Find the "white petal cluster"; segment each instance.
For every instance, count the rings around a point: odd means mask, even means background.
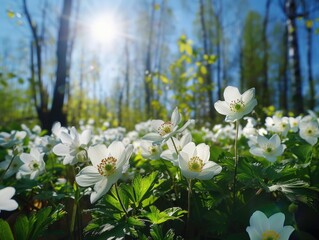
[[[84,187],[88,187],[94,185],[93,191],[91,194],[90,198],[91,204],[95,202],[105,194],[106,194],[114,183],[116,183],[123,173],[125,173],[129,167],[129,159],[133,151],[133,146],[129,144],[126,148],[123,143],[119,141],[114,141],[108,148],[104,145],[100,144],[99,145],[91,146],[88,150],[88,155],[92,165],[84,168],[78,173],[76,177],[76,181],[80,186]]]
[[[181,172],[183,176],[189,179],[194,179],[207,180],[212,178],[216,175],[220,173],[223,168],[214,162],[209,160],[210,158],[210,150],[209,146],[204,143],[202,143],[196,146],[194,142],[191,142],[187,144],[183,148],[179,153],[178,157],[178,161]]]
[[[281,144],[281,140],[277,134],[275,134],[269,139],[261,135],[258,135],[256,145],[252,145],[250,149],[250,153],[256,156],[262,157],[267,159],[268,161],[272,162],[276,161],[277,157],[282,155],[286,146],[283,144]]]
[[[169,138],[179,133],[182,133],[188,126],[194,122],[194,120],[188,120],[182,127],[178,127],[181,121],[181,115],[178,111],[178,108],[176,107],[173,112],[170,121],[165,122],[162,120],[152,120],[151,124],[154,132],[146,134],[143,138],[143,139],[151,141],[155,144],[158,144],[166,142]]]
[[[246,230],[249,234],[250,240],[288,240],[291,234],[294,230],[295,229],[291,226],[284,226],[285,216],[284,214],[280,212],[273,215],[268,218],[267,217],[263,212],[259,211],[255,211],[252,215],[250,219],[250,226],[247,227]]]
[[[20,158],[23,163],[24,164],[20,167],[16,177],[19,179],[23,177],[27,177],[31,179],[35,179],[37,177],[45,171],[45,163],[43,159],[44,153],[40,153],[40,151],[36,148],[31,148],[30,153],[21,153]]]
[[[319,126],[318,122],[308,117],[304,117],[304,118],[300,120],[299,129],[299,136],[307,142],[313,146],[317,143],[319,136]]]
[[[217,112],[223,115],[226,115],[225,121],[228,122],[235,122],[235,121],[240,119],[245,115],[246,115],[251,112],[256,105],[257,105],[257,101],[255,98],[255,90],[256,89],[252,88],[246,91],[242,94],[241,95],[237,87],[229,86],[225,88],[224,93],[224,97],[225,101],[218,100],[214,105],[215,108]]]
[[[87,156],[86,151],[89,143],[91,139],[91,130],[88,129],[83,131],[80,135],[77,131],[74,126],[73,128],[72,126],[69,133],[63,132],[65,131],[60,132],[60,137],[61,143],[58,144],[54,146],[53,150],[52,150],[56,155],[64,157],[63,162],[64,165],[68,164],[73,165],[80,161],[86,160]]]

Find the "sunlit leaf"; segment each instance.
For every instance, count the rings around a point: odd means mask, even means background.
[[[1,219],[0,220],[0,240],[14,240],[12,232],[9,225],[5,220]]]
[[[306,23],[306,27],[308,28],[312,28],[313,26],[313,21],[311,20],[307,20]]]
[[[200,70],[201,74],[206,75],[207,73],[207,68],[203,65],[201,65]]]

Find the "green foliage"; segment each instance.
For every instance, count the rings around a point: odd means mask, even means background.
[[[15,239],[24,240],[35,240],[39,239],[39,237],[43,236],[49,225],[53,224],[55,222],[63,217],[67,213],[62,210],[63,206],[61,205],[54,209],[51,207],[46,207],[38,211],[33,213],[28,217],[25,215],[20,215],[17,219],[14,226],[14,233]],[[0,220],[0,240],[7,240],[13,239],[13,234],[7,222],[1,219]]]
[[[14,239],[9,225],[5,220],[1,219],[0,220],[0,240],[12,240]]]

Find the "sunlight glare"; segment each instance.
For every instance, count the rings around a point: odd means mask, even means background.
[[[103,44],[110,44],[114,42],[115,40],[119,35],[119,28],[120,28],[119,24],[115,21],[114,17],[108,16],[110,17],[99,17],[93,20],[91,24],[90,25],[90,30],[92,39],[97,42]]]

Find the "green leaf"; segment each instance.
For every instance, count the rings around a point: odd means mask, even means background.
[[[149,194],[152,189],[153,186],[157,176],[157,172],[153,172],[148,176],[143,178],[139,175],[137,175],[133,181],[132,185],[134,190],[135,196],[135,205],[138,206],[140,205],[142,201],[146,198],[147,194]]]
[[[127,220],[128,224],[135,226],[144,227],[145,225],[144,221],[136,217],[129,217]]]
[[[206,75],[207,73],[207,69],[203,64],[202,66],[201,64],[200,69],[201,74]]]
[[[5,221],[1,219],[0,220],[0,240],[14,240],[12,232],[8,223]]]
[[[154,224],[151,229],[150,232],[150,234],[153,240],[161,240],[163,239],[163,235],[161,227],[155,224]]]
[[[183,216],[187,211],[183,210],[182,210],[178,207],[169,208],[165,210],[162,212],[154,206],[150,206],[150,210],[151,212],[146,213],[145,216],[146,217],[153,223],[151,224],[160,224],[165,222],[169,220],[176,220]]]
[[[23,240],[28,240],[29,236],[29,221],[26,215],[21,215],[17,220],[14,226],[15,230],[15,233],[16,239]]]

